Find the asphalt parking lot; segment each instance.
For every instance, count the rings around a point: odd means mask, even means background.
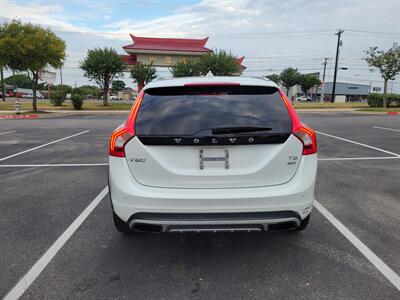
[[[114,229],[107,189],[107,143],[110,132],[124,120],[124,115],[72,115],[30,120],[0,120],[0,240],[0,297],[23,294],[21,299],[222,299],[266,299],[270,298],[337,299],[400,299],[400,116],[328,112],[300,113],[302,120],[318,131],[319,157],[316,192],[317,206],[313,211],[309,227],[301,233],[241,233],[140,235],[133,237],[124,236]]]

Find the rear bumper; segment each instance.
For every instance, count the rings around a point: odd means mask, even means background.
[[[288,230],[297,228],[301,222],[301,218],[299,214],[291,211],[278,211],[276,212],[237,213],[139,213],[132,215],[128,221],[130,228],[137,231],[150,232],[194,232],[247,231],[263,231]]]
[[[186,214],[228,213],[225,217],[219,220],[212,220],[212,224],[225,225],[243,224],[242,220],[228,220],[229,213],[252,213],[290,212],[300,217],[288,220],[295,222],[305,218],[311,211],[313,205],[315,181],[317,166],[317,158],[315,154],[302,157],[298,170],[294,176],[288,183],[274,186],[246,188],[212,189],[188,189],[158,188],[141,185],[135,179],[130,171],[125,158],[109,157],[109,187],[114,211],[124,222],[129,222],[131,226],[140,221],[146,221],[136,217],[141,213]],[[209,220],[183,220],[179,218],[173,221],[173,225],[209,225]],[[265,229],[272,222],[277,222],[269,218],[260,218],[252,218],[252,222],[245,222],[254,224],[254,220]],[[153,223],[162,225],[163,231],[167,224],[164,219],[149,218],[146,223]]]

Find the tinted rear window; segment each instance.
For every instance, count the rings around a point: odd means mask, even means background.
[[[291,120],[286,107],[276,88],[270,87],[238,86],[200,86],[192,87],[178,87],[158,88],[146,90],[136,121],[135,129],[137,136],[195,136],[207,135],[212,128],[236,126],[258,126],[271,128],[270,133],[290,133],[292,128]]]

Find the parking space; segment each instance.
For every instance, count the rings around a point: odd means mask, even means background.
[[[100,298],[143,299],[214,299],[227,298],[238,299],[293,298],[392,299],[400,297],[399,286],[395,286],[400,274],[400,201],[399,193],[400,163],[400,134],[400,116],[368,115],[329,112],[331,113],[300,113],[302,119],[319,132],[319,159],[316,192],[317,201],[375,254],[393,273],[377,264],[370,253],[361,251],[354,239],[338,231],[325,212],[314,209],[309,228],[301,233],[245,233],[136,235],[129,238],[120,234],[113,227],[108,196],[104,197],[94,209],[59,247],[59,252],[46,252],[63,233],[107,185],[107,143],[110,132],[124,120],[124,115],[78,115],[32,120],[3,120],[1,132],[16,131],[0,136],[0,183],[2,188],[0,199],[0,237],[2,241],[0,269],[0,298],[11,290],[17,293],[26,289],[22,299],[63,298],[96,299]],[[18,285],[20,279],[34,268],[33,276],[24,284]],[[39,270],[35,264],[45,254],[49,260]],[[13,157],[9,156],[40,146],[41,147]]]

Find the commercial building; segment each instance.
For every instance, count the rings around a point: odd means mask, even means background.
[[[345,83],[337,82],[335,92],[335,102],[351,102],[364,101],[366,100],[371,88],[369,85],[349,83]],[[296,85],[289,89],[288,97],[293,101],[304,95],[305,97],[304,93],[299,85]],[[312,101],[319,101],[321,96],[321,87],[315,87],[308,90],[307,97]],[[331,101],[333,82],[325,82],[324,95],[324,101]]]
[[[371,88],[370,85],[359,84],[347,83],[343,83],[337,82],[335,90],[335,102],[351,102],[364,101],[366,100]],[[333,84],[332,82],[326,82],[324,90],[324,101],[331,101],[332,92]],[[318,98],[320,95],[320,89],[318,89]]]

